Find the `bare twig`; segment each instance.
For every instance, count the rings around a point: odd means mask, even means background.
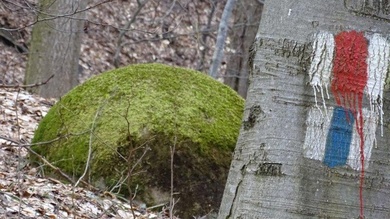
[[[76,20],[80,20],[77,18],[71,16],[87,11],[91,9],[99,6],[106,3],[113,1],[114,0],[106,0],[81,10],[76,10],[70,13],[66,14],[59,15],[57,14],[49,14],[35,9],[35,11],[41,14],[43,14],[50,17],[42,19],[38,19],[34,21],[24,26],[17,28],[8,28],[0,27],[0,30],[4,30],[13,31],[21,30],[34,25],[39,22],[52,20],[60,18],[67,18]]]
[[[128,30],[132,23],[133,24],[135,22],[136,18],[146,4],[149,0],[144,0],[146,1],[142,2],[138,0],[137,2],[138,6],[137,10],[131,18],[126,24],[124,29],[121,30],[117,41],[117,46],[113,60],[114,60],[114,65],[117,69],[118,68],[120,63],[119,59],[119,55],[121,51],[123,46],[122,43],[122,39]]]
[[[84,178],[88,171],[90,165],[92,152],[92,144],[94,133],[93,135],[96,125],[96,121],[101,112],[103,108],[106,104],[108,100],[107,98],[99,108],[96,112],[91,126],[89,143],[88,154],[85,168],[83,173],[79,178],[75,184],[74,186],[77,187],[81,180]]]
[[[146,141],[146,142],[139,146],[130,150],[127,161],[128,165],[128,173],[126,179],[127,177],[128,183],[127,187],[129,192],[130,198],[129,196],[129,201],[131,208],[130,207],[132,214],[135,219],[136,217],[133,207],[133,200],[134,200],[136,196],[137,189],[136,187],[135,192],[132,191],[131,184],[132,177],[134,173],[133,172],[137,166],[138,166],[145,156],[147,152],[147,151],[151,149],[147,146],[145,146],[150,139]],[[131,124],[128,118],[129,117],[130,103],[129,99],[127,99],[128,103],[128,105],[124,117],[126,121],[127,125],[127,134],[129,138],[131,137],[131,133],[130,128],[131,128]],[[138,158],[134,164],[131,164],[131,161],[135,155],[135,153],[139,148],[144,148],[143,154]],[[129,139],[130,141],[130,145],[131,143],[131,139]],[[131,147],[135,147],[132,144]]]
[[[159,204],[146,208],[146,210],[149,210],[162,207],[166,205],[168,203],[163,203]]]
[[[202,37],[200,43],[203,47],[203,50],[201,50],[201,55],[199,63],[196,69],[200,71],[203,70],[205,59],[207,52],[209,48],[207,46],[207,39],[210,34],[209,33],[207,30],[211,29],[211,22],[213,18],[218,1],[216,0],[212,0],[210,4],[212,5],[211,8],[211,10],[208,16],[208,19],[206,27],[201,31],[202,35]]]
[[[175,218],[174,216],[174,212],[173,210],[175,206],[180,200],[180,199],[179,197],[176,201],[173,197],[172,202],[169,207],[169,215],[170,219],[174,219]]]
[[[0,135],[0,139],[2,139],[10,142],[17,145],[1,145],[0,148],[7,147],[24,147],[37,146],[41,145],[50,144],[57,141],[67,137],[72,136],[82,135],[86,133],[87,132],[80,132],[82,133],[74,134],[69,134],[60,136],[48,141],[40,142],[29,144],[24,144],[16,140],[9,138],[5,136]]]
[[[175,130],[174,141],[172,146],[170,146],[170,155],[171,157],[170,162],[171,176],[170,174],[171,180],[170,178],[171,183],[170,187],[170,196],[169,211],[169,215],[170,219],[173,219],[174,215],[174,207],[178,200],[175,203],[174,196],[174,156],[176,148],[177,142],[177,109],[175,106],[174,110],[175,114]]]
[[[141,162],[143,158],[146,154],[147,150],[150,150],[150,147],[144,148],[144,147],[147,143],[155,138],[155,136],[153,136],[145,142],[143,144],[136,148],[131,151],[131,153],[133,153],[137,150],[143,148],[145,149],[143,153],[139,159],[138,157],[138,159],[130,170],[131,174],[131,176],[134,176],[146,171],[142,171],[134,173],[134,170],[137,165]],[[123,176],[123,172],[121,173],[121,177],[116,184],[110,190],[110,192],[114,192],[114,190],[120,191],[118,190],[120,190],[122,186],[126,181],[129,182],[129,170],[125,170],[127,171],[127,174],[124,178]],[[125,162],[129,162],[129,160],[128,159],[124,159]],[[122,157],[124,156],[120,155],[121,158],[124,158]]]
[[[18,101],[20,92],[20,88],[19,88],[17,93],[14,105],[15,109],[16,121],[17,130],[18,140],[20,140],[21,136],[20,131],[20,127],[18,113]],[[22,197],[22,192],[21,194],[22,189],[22,185],[20,168],[18,168],[17,179],[18,186],[19,192],[19,196],[21,200]],[[20,167],[20,163],[21,161],[20,156],[21,158],[20,148],[17,148],[17,153],[19,158],[18,161],[18,167]],[[20,218],[22,209],[21,202],[19,202],[18,209],[18,218]]]
[[[174,193],[174,168],[174,157],[176,146],[177,141],[177,137],[175,134],[174,139],[174,144],[171,146],[170,147],[171,158],[170,162],[171,174],[171,183],[170,188],[171,186],[170,197],[170,212],[169,210],[170,219],[173,219],[173,211],[175,203],[175,201],[173,197]]]
[[[35,145],[39,145],[53,143],[51,142],[57,141],[62,138],[64,138],[64,136],[60,137],[57,138],[46,142],[42,142],[34,144],[24,144],[17,140],[9,138],[4,136],[0,136],[0,138],[10,142],[17,145],[14,145],[18,147],[23,147],[27,149],[29,152],[33,154],[46,165],[53,169],[54,171],[58,173],[68,181],[73,184],[74,184],[74,180],[60,169],[51,163],[42,156],[30,148],[30,146]],[[83,180],[81,180],[81,183],[93,190],[98,191],[98,189],[93,186],[87,182],[86,182]]]
[[[47,160],[42,156],[30,148],[29,147],[25,147],[28,151],[36,156],[45,164],[54,170],[67,180],[73,184],[74,184],[74,180],[69,176],[65,173],[59,168],[53,165]]]
[[[47,84],[54,76],[54,74],[52,74],[48,79],[43,82],[40,82],[35,84],[23,85],[0,85],[0,88],[31,88],[41,86]]]
[[[208,34],[208,38],[209,37],[214,39],[213,35],[209,34],[214,32],[217,30],[209,28],[211,29],[200,30],[202,31],[196,30],[181,34],[176,33],[175,35],[167,36],[166,35],[165,40],[170,40],[174,38],[185,37],[187,36],[200,35],[200,33],[204,34]],[[141,39],[131,38],[132,42],[127,42],[122,44],[122,46],[124,46],[142,43],[151,41],[152,42],[156,41],[160,41],[164,40],[164,38],[158,37],[153,36],[153,37]]]

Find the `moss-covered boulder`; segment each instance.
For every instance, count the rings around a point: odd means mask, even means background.
[[[239,133],[244,101],[230,88],[201,73],[186,69],[156,64],[140,64],[109,71],[93,78],[72,90],[53,106],[41,122],[34,136],[33,143],[44,142],[59,138],[58,141],[33,147],[34,150],[67,173],[77,178],[84,174],[89,156],[88,170],[84,180],[106,189],[112,189],[126,195],[137,191],[137,198],[150,205],[168,201],[171,183],[170,150],[175,147],[173,170],[175,199],[180,201],[175,205],[175,209],[184,218],[207,213],[212,209],[218,209],[229,167],[233,150]],[[38,161],[37,157],[31,156],[32,161]],[[46,173],[53,170],[46,168]]]

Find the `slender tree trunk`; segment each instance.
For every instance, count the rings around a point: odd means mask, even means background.
[[[378,0],[369,1],[359,0],[330,1],[316,0],[276,0],[266,1],[259,30],[253,80],[249,88],[242,128],[231,166],[218,218],[363,218],[390,218],[390,153],[389,149],[390,135],[390,94],[386,80],[389,62],[390,45],[386,38],[390,28],[388,24],[390,18],[389,3]],[[383,137],[381,133],[381,120],[383,124]]]
[[[227,0],[221,19],[219,26],[216,45],[215,48],[210,68],[209,73],[210,76],[214,78],[218,78],[218,71],[223,55],[224,51],[224,47],[227,34],[228,26],[228,22],[235,4],[235,0]]]
[[[39,3],[40,10],[37,17],[38,21],[33,28],[31,46],[25,80],[25,84],[33,84],[44,81],[54,74],[54,77],[46,85],[33,88],[31,91],[45,97],[60,97],[78,84],[78,78],[79,66],[78,66],[81,43],[81,38],[83,31],[83,20],[85,13],[80,11],[85,9],[88,1],[80,0],[63,0],[59,1],[49,0],[41,0]]]
[[[234,16],[234,25],[232,29],[232,48],[236,51],[230,55],[227,64],[226,77],[225,75],[224,83],[228,85],[239,93],[242,97],[246,98],[249,82],[249,69],[248,60],[251,58],[250,49],[255,39],[260,22],[263,4],[255,0],[244,0],[239,2],[233,12]]]

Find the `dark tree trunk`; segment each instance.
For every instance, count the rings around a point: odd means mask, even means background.
[[[262,12],[263,4],[255,0],[243,0],[238,3],[234,11],[234,24],[231,35],[232,41],[232,47],[236,52],[231,53],[227,62],[227,66],[226,75],[223,82],[228,85],[239,93],[244,98],[246,98],[249,82],[249,72],[250,68],[248,62],[249,59],[253,58],[249,52],[251,47],[254,42],[258,29]]]

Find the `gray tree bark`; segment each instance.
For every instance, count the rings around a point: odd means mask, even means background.
[[[39,4],[38,21],[33,27],[31,45],[25,78],[25,84],[33,84],[45,81],[54,73],[54,77],[47,84],[30,89],[31,91],[45,97],[60,97],[66,93],[72,88],[78,84],[78,80],[79,66],[78,66],[83,29],[85,13],[83,11],[86,7],[88,1],[80,0],[63,0],[59,1],[51,0],[40,0]]]
[[[231,54],[227,62],[226,74],[223,82],[228,85],[239,93],[244,98],[246,98],[249,82],[249,68],[248,60],[253,58],[251,56],[250,49],[255,39],[259,26],[263,4],[255,0],[244,0],[239,2],[233,12],[234,16],[234,26],[232,29],[232,48],[236,51]]]
[[[218,78],[218,70],[223,56],[223,52],[228,28],[228,22],[232,13],[235,4],[235,0],[227,0],[221,19],[219,26],[216,44],[209,72],[209,75],[214,78]]]
[[[313,61],[313,36],[317,33],[326,32],[336,35],[341,32],[354,30],[368,34],[378,33],[385,37],[390,32],[390,2],[377,0],[369,1],[357,0],[329,1],[317,0],[266,0],[258,34],[259,38],[253,73],[253,81],[250,85],[244,113],[243,124],[232,162],[220,209],[218,218],[361,218],[359,192],[362,172],[347,165],[334,167],[330,167],[324,164],[325,161],[307,158],[304,146],[307,142],[310,110],[316,105],[316,101],[308,72]],[[366,157],[363,190],[364,218],[390,218],[390,155],[389,147],[390,137],[390,110],[388,81],[386,83],[383,95],[383,136],[381,136],[380,125],[376,126],[376,144],[372,149],[370,158]],[[326,107],[335,106],[334,97],[327,98],[324,91]],[[323,109],[321,98],[321,94],[317,92],[318,108]],[[365,97],[363,107],[370,109],[369,100]],[[324,64],[325,58],[321,56],[317,67]],[[388,56],[389,52],[388,47],[384,46],[382,52]],[[319,126],[325,125],[328,120],[324,120]]]

